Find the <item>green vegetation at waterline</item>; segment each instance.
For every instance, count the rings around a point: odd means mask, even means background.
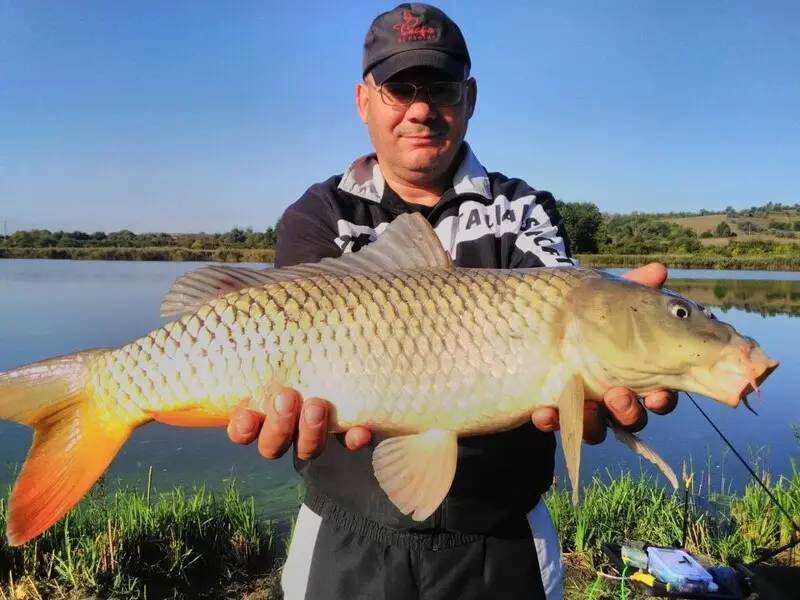
[[[673,493],[671,486],[663,487],[644,474],[635,477],[629,472],[609,473],[607,478],[595,477],[582,493],[582,501],[578,507],[572,507],[569,490],[549,491],[546,501],[560,538],[563,553],[589,554],[599,564],[602,544],[623,538],[645,541],[654,545],[680,546],[682,541],[684,496],[682,490]],[[720,491],[710,493],[698,489],[706,484],[696,475],[690,483],[686,550],[721,564],[737,559],[747,562],[760,558],[764,553],[788,543],[791,538],[791,524],[756,482],[749,482],[741,496]],[[768,473],[761,473],[762,480],[789,514],[800,520],[800,474],[793,465],[793,475],[772,481]],[[703,507],[697,498],[703,498]]]
[[[586,600],[594,588],[594,600],[620,598],[620,580],[598,578],[597,571],[614,575],[601,548],[602,544],[627,539],[643,541],[655,545],[682,547],[684,521],[683,492],[658,486],[645,476],[635,478],[626,471],[604,480],[596,476],[583,493],[581,505],[572,507],[569,491],[548,492],[546,501],[560,538],[567,574],[564,589],[565,600]],[[690,481],[685,548],[707,567],[729,566],[737,561],[751,562],[788,543],[792,538],[792,525],[756,482],[751,482],[741,495],[701,490],[703,477],[695,475]],[[797,523],[800,518],[800,475],[793,464],[793,477],[773,480],[765,473],[759,473],[770,491]],[[768,560],[764,564],[787,564],[790,555],[788,551]],[[625,590],[629,597],[646,598],[644,594],[635,592],[635,587],[628,584]],[[800,549],[794,549],[794,562]],[[703,507],[697,498],[703,498]]]
[[[29,545],[11,549],[0,540],[0,598],[64,598],[79,592],[119,598],[188,597],[219,597],[235,589],[237,596],[263,600],[280,597],[277,588],[278,571],[285,548],[270,524],[258,520],[252,498],[241,497],[230,483],[219,496],[200,489],[189,493],[179,490],[163,494],[126,488],[111,492],[101,482],[68,517]],[[597,569],[604,565],[599,545],[624,537],[668,545],[681,544],[683,521],[683,494],[657,484],[647,476],[608,472],[606,477],[596,476],[583,492],[581,505],[572,507],[569,490],[554,489],[545,496],[562,544],[569,575],[566,584],[567,598],[586,598]],[[701,474],[690,485],[687,549],[720,565],[736,557],[747,561],[790,541],[790,524],[756,483],[750,483],[742,494],[710,493]],[[790,514],[800,516],[800,473],[793,469],[792,477],[773,480],[763,475],[769,488]],[[5,507],[0,503],[0,525],[5,527]],[[603,584],[608,590],[617,589],[612,581]],[[777,557],[773,562],[785,561],[786,555]],[[706,507],[697,498],[707,498]]]
[[[180,247],[75,247],[71,248],[49,247],[0,247],[0,258],[89,260],[124,261],[163,261],[186,262],[190,261],[209,262],[241,262],[272,263],[274,259],[274,250],[270,248],[261,249],[239,248],[196,249]]]
[[[212,250],[196,250],[185,248],[38,248],[15,247],[6,248],[0,247],[0,258],[127,261],[212,262],[234,263],[241,262],[273,264],[275,249],[247,249],[223,248]],[[585,266],[596,268],[633,268],[653,262],[660,262],[670,268],[734,270],[800,271],[800,254],[778,254],[723,256],[712,254],[680,254],[672,255],[650,254],[579,254],[575,257]]]
[[[0,543],[0,599],[47,598],[68,598],[90,594],[116,598],[217,597],[246,583],[251,591],[260,588],[258,598],[271,598],[275,589],[276,557],[282,555],[283,547],[277,540],[271,523],[258,519],[253,499],[242,497],[233,483],[227,482],[222,492],[216,494],[199,487],[188,493],[178,488],[168,493],[160,493],[149,484],[143,490],[120,488],[111,492],[102,478],[73,511],[40,537],[20,547],[9,548],[4,534]],[[7,507],[4,499],[0,504],[0,525],[5,532]]]
[[[583,266],[598,268],[634,268],[654,262],[661,263],[671,269],[704,269],[737,270],[790,271],[800,271],[800,254],[785,254],[724,256],[712,254],[676,254],[672,255],[656,254],[597,254],[591,255],[581,254],[576,256]]]

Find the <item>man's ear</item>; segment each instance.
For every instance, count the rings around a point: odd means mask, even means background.
[[[364,81],[356,83],[355,97],[357,110],[360,118],[365,125],[367,122],[367,117],[369,101],[369,93],[368,84]]]
[[[473,115],[475,110],[477,98],[477,83],[475,78],[470,77],[467,82],[467,118],[470,119]]]

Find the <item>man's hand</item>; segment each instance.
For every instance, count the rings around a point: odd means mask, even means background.
[[[270,402],[265,402],[265,413],[240,408],[234,414],[227,428],[228,436],[234,443],[246,445],[256,441],[259,453],[266,459],[276,459],[282,456],[294,442],[297,457],[303,460],[307,460],[317,457],[324,450],[328,437],[328,403],[318,398],[310,398],[304,402],[297,391],[288,389],[281,392]],[[347,431],[344,437],[346,447],[353,450],[363,447],[369,442],[371,435],[368,429],[361,427],[356,427]]]
[[[648,418],[647,412],[629,389],[622,387],[617,387],[608,391],[601,402],[587,402],[584,406],[584,442],[591,444],[598,444],[605,440],[607,432],[605,418],[607,413],[618,423],[632,432],[638,431],[646,426]],[[659,263],[652,263],[625,273],[623,277],[651,287],[661,287],[667,277],[667,269]],[[677,393],[666,390],[659,390],[644,398],[644,404],[652,412],[663,415],[673,411],[677,404]],[[559,430],[558,410],[554,408],[539,408],[532,413],[532,421],[537,428],[546,432]]]

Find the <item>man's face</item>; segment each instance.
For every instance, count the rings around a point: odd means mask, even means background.
[[[366,82],[358,84],[356,97],[360,117],[367,126],[371,140],[381,163],[386,164],[398,175],[411,182],[424,182],[447,171],[458,151],[467,131],[467,124],[474,111],[476,91],[474,78],[462,84],[461,98],[457,104],[450,106],[440,106],[430,100],[426,89],[418,90],[413,102],[406,106],[410,96],[392,95],[390,86],[384,86],[381,91],[369,75]],[[449,81],[449,77],[440,71],[428,68],[416,68],[403,71],[391,78],[388,82],[403,82],[424,85],[436,82]]]

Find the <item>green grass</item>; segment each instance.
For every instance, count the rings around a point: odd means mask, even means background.
[[[189,597],[219,597],[223,590],[248,582],[258,581],[268,588],[274,584],[276,545],[271,523],[257,519],[253,498],[243,498],[229,481],[219,495],[200,488],[187,492],[180,489],[161,494],[148,484],[143,490],[122,488],[110,494],[101,480],[74,510],[40,537],[21,547],[10,548],[3,536],[0,546],[0,598],[65,598],[77,594],[98,594],[104,597],[136,598]],[[0,526],[6,530],[6,504],[0,501]]]
[[[3,538],[0,544],[0,598],[74,598],[89,594],[117,598],[239,597],[264,600],[281,597],[276,584],[285,544],[274,533],[271,522],[258,519],[253,498],[240,496],[234,483],[229,481],[218,495],[199,489],[158,493],[149,483],[141,490],[125,487],[110,493],[102,480],[71,514],[39,538],[20,548],[9,548]],[[586,599],[595,585],[595,598],[619,598],[620,582],[596,578],[598,570],[609,571],[600,545],[627,537],[661,545],[681,545],[683,526],[683,493],[655,483],[648,475],[609,471],[596,475],[582,491],[580,505],[572,506],[568,489],[552,489],[545,497],[561,541],[569,576],[564,589],[569,600]],[[691,480],[686,547],[703,560],[723,565],[735,559],[750,561],[790,540],[790,524],[755,482],[749,484],[740,496],[718,491],[710,493],[702,475]],[[792,475],[774,480],[763,474],[769,489],[796,520],[800,520],[800,475],[792,462]],[[5,504],[0,501],[0,526],[5,527]],[[707,502],[702,507],[697,499],[703,495]]]
[[[753,480],[740,495],[710,490],[707,484],[701,483],[702,477],[692,476],[689,483],[688,510],[684,514],[684,493],[657,484],[647,475],[634,476],[631,472],[607,473],[605,477],[595,476],[582,492],[581,503],[576,507],[571,504],[569,490],[555,490],[547,494],[546,501],[560,538],[568,575],[565,585],[565,597],[569,600],[586,600],[596,583],[594,598],[620,598],[621,582],[598,577],[597,571],[612,573],[601,549],[602,544],[623,539],[639,540],[654,545],[681,547],[683,539],[684,515],[686,513],[686,549],[707,565],[730,565],[739,560],[746,563],[758,559],[768,552],[790,542],[792,534],[791,523],[772,502],[766,492]],[[770,491],[796,522],[800,521],[800,475],[792,459],[792,475],[774,480],[766,472],[758,473]],[[790,555],[786,552],[766,564],[785,563]],[[796,549],[793,559],[797,561],[800,549]]]
[[[564,553],[591,554],[593,559],[601,559],[600,548],[603,543],[623,538],[635,539],[658,545],[681,545],[684,519],[682,492],[673,493],[672,489],[657,485],[646,475],[635,477],[629,472],[609,473],[607,478],[595,477],[582,493],[582,502],[576,507],[572,506],[569,492],[564,490],[548,493],[546,501],[559,534]],[[753,481],[740,496],[715,492],[709,499],[709,506],[698,506],[697,495],[689,494],[687,538],[686,548],[690,551],[726,564],[735,559],[753,561],[763,552],[789,542],[791,535],[791,527],[788,520],[771,501],[762,488]],[[792,477],[770,482],[766,474],[769,489],[786,510],[800,521],[800,474],[795,471]]]

